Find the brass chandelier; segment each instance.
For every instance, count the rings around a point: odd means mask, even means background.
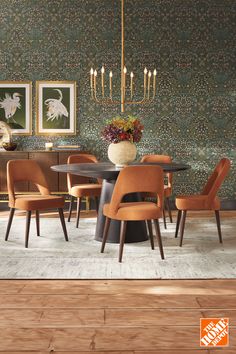
[[[133,100],[134,92],[134,73],[132,70],[129,75],[130,77],[129,83],[127,86],[127,79],[128,73],[127,69],[125,65],[125,53],[124,18],[124,0],[121,0],[121,64],[120,83],[121,81],[120,90],[120,100],[113,100],[113,74],[111,70],[109,73],[109,96],[105,96],[105,68],[103,65],[100,72],[101,78],[99,85],[97,81],[98,77],[98,70],[91,68],[90,73],[90,78],[91,98],[99,104],[107,106],[110,105],[116,105],[120,104],[122,114],[125,110],[125,105],[129,105],[133,104],[142,105],[150,104],[154,100],[156,93],[156,78],[157,72],[155,68],[153,72],[145,67],[143,74],[143,98],[137,101]]]

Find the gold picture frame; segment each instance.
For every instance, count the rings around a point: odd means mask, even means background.
[[[76,135],[76,81],[36,81],[36,135]]]
[[[7,81],[3,80],[5,81],[0,81],[0,120],[6,123],[10,126],[12,134],[17,135],[32,135],[32,81]]]

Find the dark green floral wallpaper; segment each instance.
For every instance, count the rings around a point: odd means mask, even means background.
[[[191,165],[191,170],[175,175],[175,193],[192,193],[200,190],[211,170],[221,157],[228,156],[231,160],[233,165],[231,173],[221,192],[221,196],[230,199],[235,198],[236,186],[236,161],[235,76],[235,12],[236,2],[232,0],[125,0],[126,28],[126,63],[128,70],[134,70],[136,82],[136,98],[141,89],[144,65],[151,69],[157,68],[157,97],[154,103],[148,107],[129,106],[128,110],[142,119],[145,127],[144,136],[138,147],[139,156],[148,153],[170,154],[177,161],[183,161]],[[77,137],[52,138],[55,143],[79,143],[102,159],[106,159],[107,146],[100,140],[100,132],[106,119],[119,113],[119,107],[101,107],[90,100],[89,73],[91,66],[99,68],[105,63],[107,69],[119,73],[120,63],[120,0],[1,0],[0,9],[0,80],[7,80],[53,80],[76,80],[78,84],[77,117]],[[21,148],[43,148],[48,138],[33,136],[31,137],[15,137]],[[33,124],[35,124],[35,83],[33,89]],[[119,83],[115,88],[119,94]]]

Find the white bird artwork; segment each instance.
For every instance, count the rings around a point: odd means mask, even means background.
[[[3,108],[5,111],[5,118],[9,121],[10,118],[12,118],[15,123],[17,123],[16,122],[13,117],[16,112],[16,110],[21,108],[20,97],[22,95],[16,92],[14,93],[13,94],[11,98],[11,95],[9,93],[5,93],[5,98],[1,99],[0,100],[0,108]]]
[[[67,109],[62,102],[63,96],[61,90],[57,89],[53,89],[56,91],[58,91],[60,96],[59,99],[49,98],[51,99],[46,99],[45,102],[44,102],[47,107],[47,121],[54,121],[55,119],[57,120],[62,117],[64,116],[68,118],[69,115]]]

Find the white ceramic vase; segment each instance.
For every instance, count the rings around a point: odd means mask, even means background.
[[[137,151],[135,144],[130,142],[131,141],[121,141],[123,142],[115,143],[111,143],[108,148],[108,157],[111,162],[115,164],[117,168],[120,168],[125,166],[134,161],[136,157]]]

